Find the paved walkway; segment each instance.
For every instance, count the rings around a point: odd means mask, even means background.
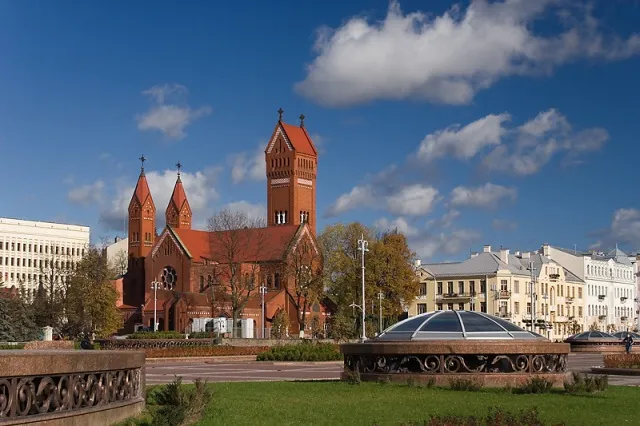
[[[284,363],[262,362],[241,362],[170,361],[162,363],[146,365],[146,379],[148,385],[168,383],[174,380],[175,376],[182,376],[184,382],[191,382],[198,378],[212,382],[265,381],[320,380],[338,380],[343,368],[342,362],[314,363]],[[591,367],[603,365],[602,355],[596,354],[570,354],[568,365],[570,371],[588,372]],[[609,384],[617,385],[640,386],[640,376],[611,376],[609,378]]]

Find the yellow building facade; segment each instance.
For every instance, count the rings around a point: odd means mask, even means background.
[[[487,313],[506,319],[519,326],[530,329],[533,319],[534,331],[554,340],[560,340],[584,329],[584,282],[550,259],[537,252],[513,253],[506,249],[495,252],[485,245],[481,253],[473,253],[470,258],[460,262],[417,265],[416,271],[420,280],[419,296],[409,306],[408,312],[410,316],[435,310],[468,310]],[[531,285],[532,280],[535,287],[532,298]]]

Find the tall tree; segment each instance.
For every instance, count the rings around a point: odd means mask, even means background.
[[[30,306],[19,294],[7,293],[0,298],[0,341],[19,342],[24,342],[37,339],[41,329],[35,324],[32,311]],[[0,287],[3,287],[4,282],[0,282]]]
[[[217,213],[209,219],[208,225],[211,260],[218,265],[214,268],[215,280],[228,290],[234,327],[250,297],[258,291],[258,286],[261,260],[266,255],[269,248],[264,219],[252,218],[245,212],[226,209]]]
[[[365,276],[367,285],[367,299],[372,298],[380,303],[378,293],[382,293],[383,297],[381,301],[383,309],[383,317],[396,316],[404,312],[404,307],[417,297],[419,290],[419,280],[414,268],[415,253],[409,249],[406,237],[397,231],[383,233],[372,243],[368,256],[367,267]]]
[[[33,302],[33,308],[37,325],[41,327],[50,326],[60,331],[65,325],[65,317],[64,306],[69,284],[70,277],[76,265],[76,261],[64,253],[61,247],[52,246],[47,247],[43,259],[38,260],[39,273],[37,279],[37,287]]]
[[[293,283],[293,286],[285,285],[285,288],[297,313],[297,319],[300,326],[300,331],[304,332],[307,319],[307,313],[315,303],[319,302],[323,292],[322,259],[321,254],[318,249],[309,236],[303,236],[291,252],[285,267],[285,275],[287,284]]]
[[[105,252],[94,247],[90,247],[85,256],[78,264],[70,278],[65,301],[65,310],[67,314],[68,328],[71,335],[76,336],[82,333],[89,334],[94,333],[101,337],[109,336],[118,330],[122,325],[122,317],[116,306],[116,302],[119,296],[118,292],[112,283],[114,272],[110,266]]]

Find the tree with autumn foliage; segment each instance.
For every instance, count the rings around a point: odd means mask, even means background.
[[[288,263],[286,262],[284,274],[289,285],[284,286],[292,302],[297,314],[297,319],[300,327],[299,331],[304,332],[307,321],[307,313],[315,303],[319,302],[322,297],[323,293],[322,258],[321,254],[309,236],[303,236],[289,255]]]
[[[402,233],[396,231],[377,234],[362,224],[355,222],[348,224],[338,224],[326,227],[318,238],[323,258],[323,284],[327,291],[327,295],[337,304],[338,310],[332,319],[333,323],[332,327],[334,337],[356,338],[362,326],[360,310],[352,305],[361,305],[361,281],[362,277],[361,260],[362,253],[358,249],[358,240],[364,237],[369,243],[369,250],[365,255],[365,289],[366,311],[370,323],[367,335],[377,328],[380,302],[379,293],[383,294],[382,305],[384,318],[395,322],[395,318],[403,312],[403,305],[408,303],[416,297],[419,291],[419,281],[413,267],[415,254],[409,249],[406,238]],[[376,308],[372,312],[372,305]]]
[[[226,289],[225,296],[229,298],[232,314],[233,322],[235,326],[249,299],[259,291],[260,281],[260,261],[266,254],[270,247],[265,229],[265,220],[251,217],[245,212],[226,209],[217,213],[209,219],[208,224],[210,250],[212,261],[216,263],[214,270],[215,280],[221,287]]]

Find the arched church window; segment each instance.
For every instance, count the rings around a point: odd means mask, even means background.
[[[161,277],[161,281],[165,290],[172,290],[175,288],[177,281],[177,272],[172,266],[167,266],[163,269]]]
[[[275,289],[279,289],[280,287],[280,277],[279,273],[275,273],[274,278],[274,287]]]

